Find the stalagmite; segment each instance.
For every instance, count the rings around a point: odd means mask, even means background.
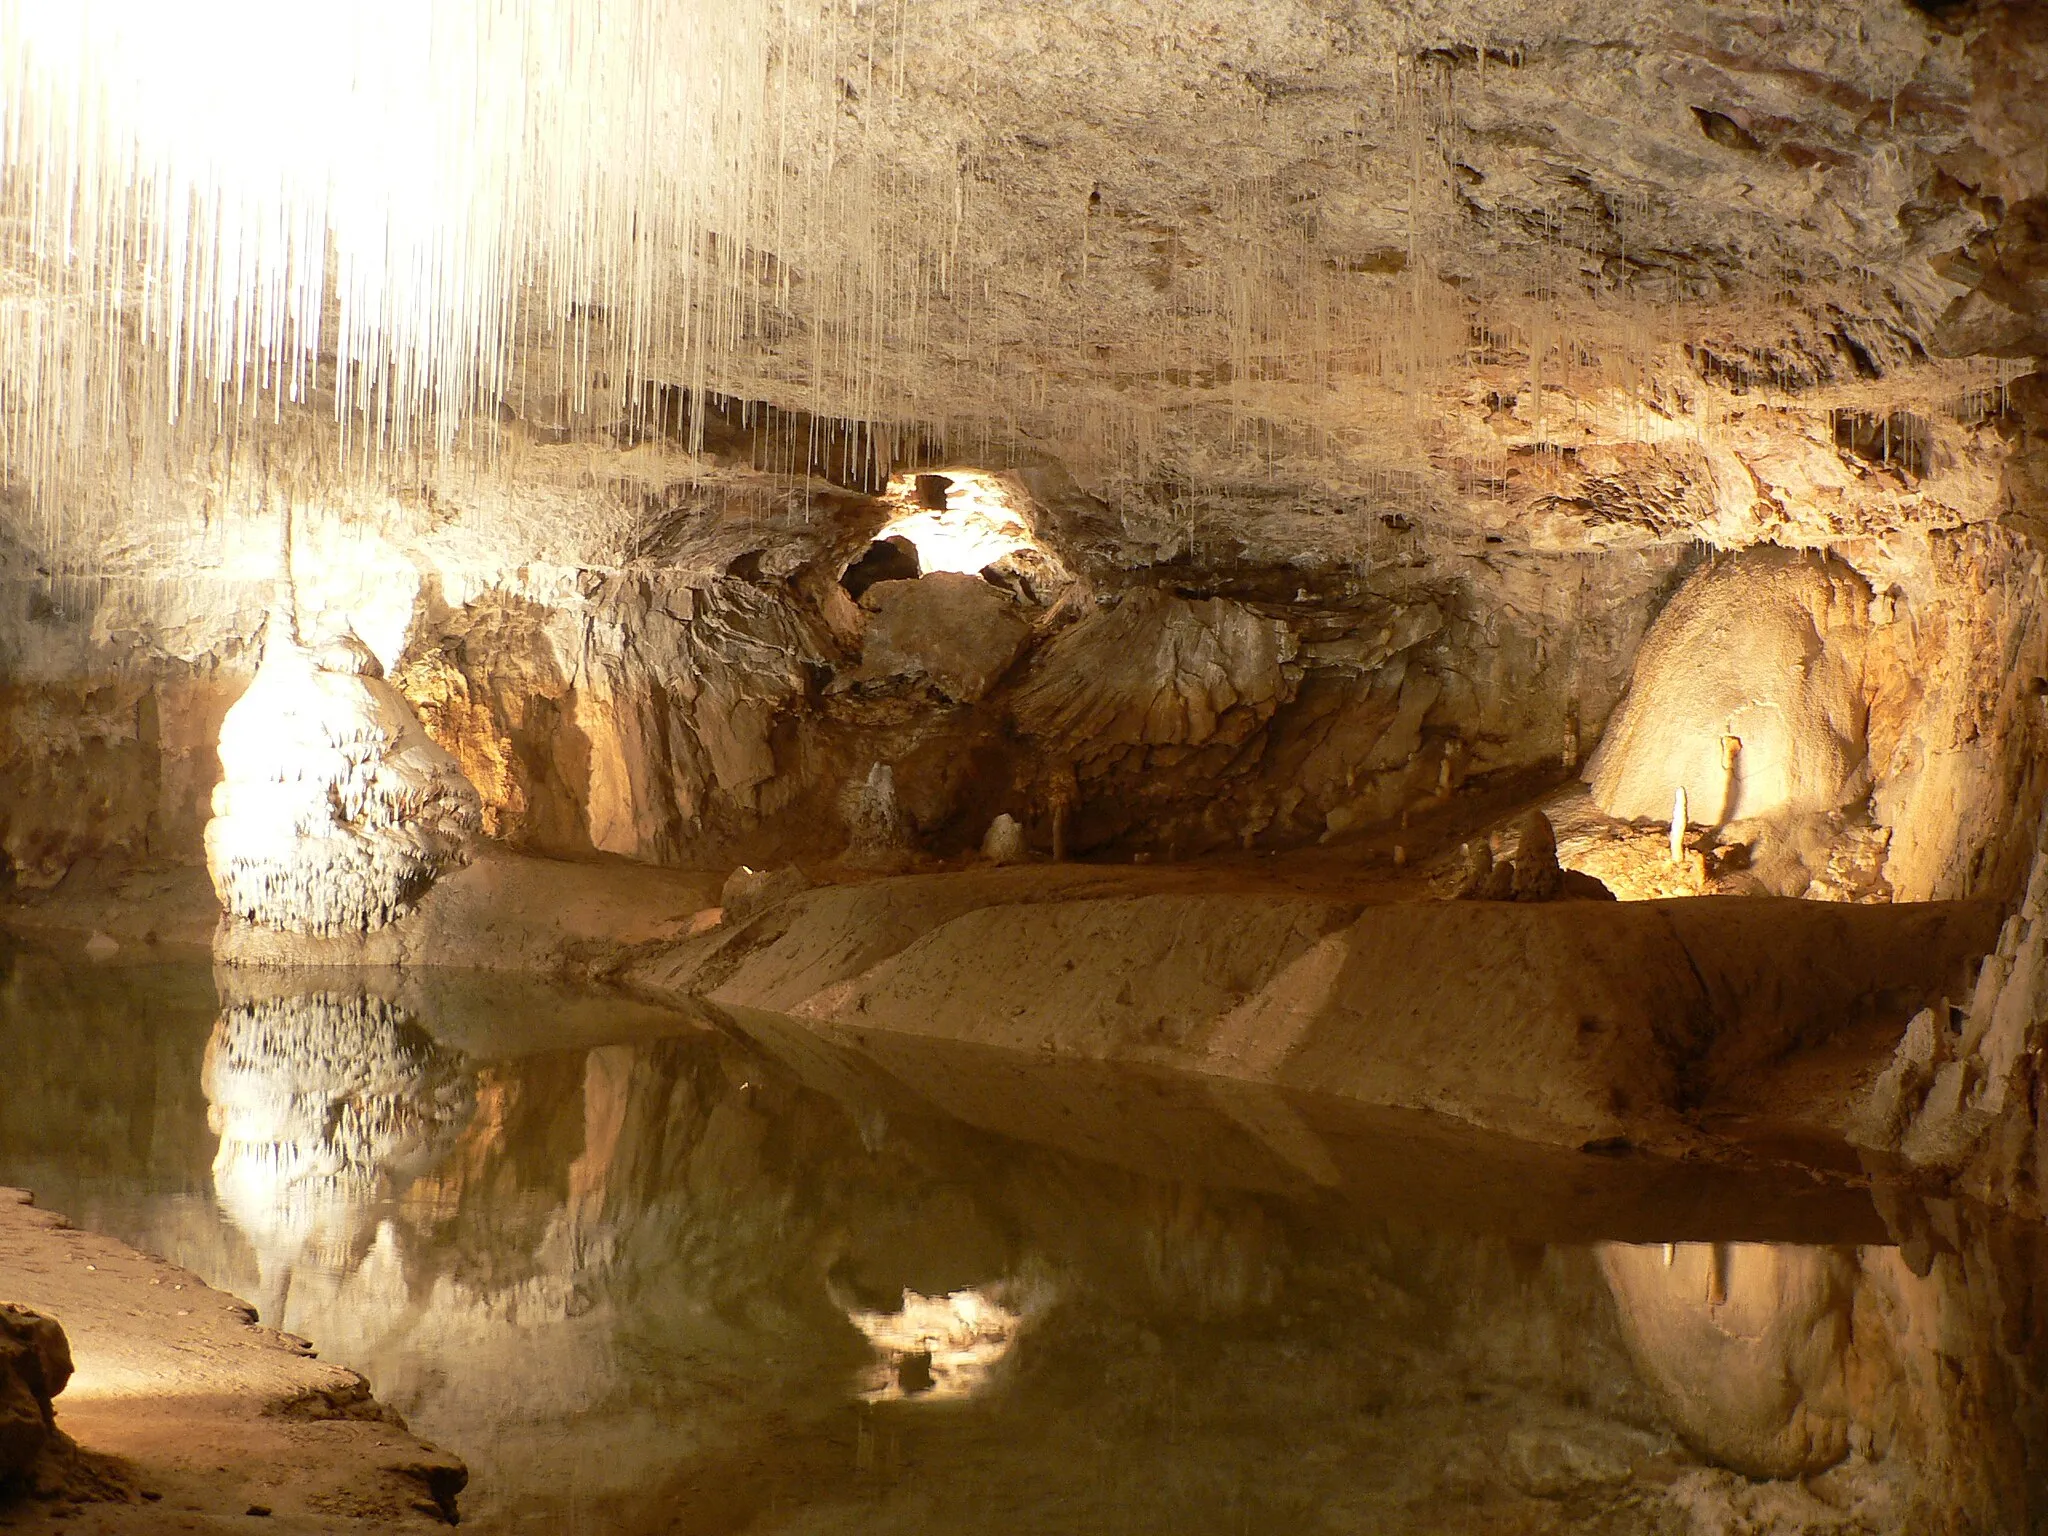
[[[997,816],[990,824],[982,845],[983,856],[998,865],[1023,863],[1029,858],[1029,852],[1022,826],[1011,816],[1006,813]]]
[[[427,736],[401,695],[383,677],[374,656],[348,630],[318,648],[299,644],[286,620],[272,618],[255,678],[223,721],[218,748],[222,771],[205,834],[207,866],[221,903],[231,917],[273,928],[323,935],[370,932],[404,913],[441,874],[463,862],[481,819],[480,800],[451,757]]]
[[[854,793],[848,819],[848,845],[845,860],[852,866],[887,870],[905,866],[913,851],[910,827],[899,802],[892,765],[877,761]]]
[[[1685,788],[1681,785],[1674,792],[1669,831],[1669,855],[1671,864],[1675,867],[1682,864],[1684,856],[1684,840],[1688,825],[1687,798]]]
[[[1067,857],[1070,820],[1080,801],[1079,783],[1072,765],[1064,761],[1056,761],[1048,772],[1045,791],[1045,801],[1051,828],[1052,856],[1055,862],[1063,862]]]

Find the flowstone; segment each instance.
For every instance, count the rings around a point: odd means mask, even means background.
[[[431,740],[367,648],[349,632],[318,648],[303,645],[273,619],[255,679],[223,720],[219,748],[223,777],[213,794],[213,816],[204,833],[207,864],[216,892],[230,917],[282,930],[328,935],[371,932],[403,914],[441,874],[465,862],[469,841],[481,825],[481,801],[451,756]]]
[[[1638,654],[1630,691],[1583,774],[1602,810],[1617,818],[1644,820],[1668,819],[1676,790],[1683,790],[1692,822],[1715,826],[1776,813],[1826,813],[1867,793],[1866,706],[1861,685],[1871,597],[1865,581],[1836,559],[1762,545],[1716,561],[1690,578],[1660,616]]]

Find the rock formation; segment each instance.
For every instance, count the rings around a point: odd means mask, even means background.
[[[56,1321],[23,1308],[0,1302],[0,1503],[19,1490],[46,1450],[63,1439],[55,1424],[53,1401],[72,1376],[73,1365],[68,1340]]]
[[[306,647],[274,619],[253,681],[221,724],[222,775],[205,835],[207,866],[229,917],[276,928],[321,935],[368,932],[404,912],[444,870],[460,862],[481,818],[478,797],[451,757],[429,738],[368,650],[348,631],[324,646]]]
[[[1869,595],[1867,585],[1844,564],[1788,550],[1761,547],[1714,561],[1687,581],[1660,616],[1638,653],[1631,687],[1584,772],[1600,808],[1623,819],[1655,819],[1666,813],[1681,789],[1694,821],[1714,826],[1776,814],[1832,811],[1868,793],[1864,657]]]
[[[1489,842],[1483,838],[1463,846],[1464,869],[1454,897],[1459,900],[1548,901],[1560,899],[1614,900],[1614,894],[1595,876],[1559,866],[1556,832],[1548,816],[1539,810],[1530,812],[1520,823],[1513,857],[1496,859]]]
[[[859,667],[852,679],[866,683],[900,677],[927,682],[942,698],[957,703],[973,703],[985,697],[1022,652],[1032,632],[1017,603],[981,577],[936,572],[913,581],[883,581],[868,588],[861,602],[875,614],[868,624]]]
[[[1025,862],[1029,857],[1029,850],[1022,827],[1013,817],[1005,813],[997,816],[991,823],[982,843],[981,852],[984,857],[997,864],[1012,864]]]
[[[2016,911],[2004,922],[1995,951],[1984,957],[1967,1003],[1946,1003],[1916,1013],[1885,1070],[1869,1090],[1853,1132],[1867,1148],[1949,1176],[1978,1198],[2048,1218],[2048,1139],[2040,1130],[2048,1104],[2048,1079],[2040,1065],[2048,1039],[2048,821],[2044,824],[2028,886]]]

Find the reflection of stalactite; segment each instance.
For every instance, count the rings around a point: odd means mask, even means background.
[[[446,1153],[474,1108],[472,1082],[459,1057],[445,1050],[395,1006],[378,998],[318,993],[233,1004],[221,1014],[207,1048],[203,1076],[211,1126],[222,1137],[213,1167],[216,1193],[223,1208],[255,1248],[262,1273],[265,1316],[280,1322],[292,1271],[303,1263],[342,1269],[356,1262],[373,1228],[378,1207]]]

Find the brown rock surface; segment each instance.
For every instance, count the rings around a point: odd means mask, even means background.
[[[1015,600],[977,576],[939,571],[910,581],[884,580],[867,589],[865,604],[873,609],[856,678],[867,682],[899,677],[927,680],[942,697],[957,703],[972,703],[986,696],[1023,651],[1032,629]]]
[[[1852,908],[1793,902],[1379,904],[1329,895],[1122,872],[1040,868],[889,880],[806,892],[744,927],[639,957],[623,975],[633,986],[743,1014],[773,1013],[831,1033],[899,1032],[1072,1058],[1148,1061],[1437,1114],[1549,1144],[1686,1140],[1681,1113],[1706,1098],[1735,1106],[1752,1081],[1864,1027],[1847,1069],[1868,1079],[1912,1010],[1905,1000],[1953,989],[1965,964],[1991,941],[1997,913],[1987,907]],[[1829,1135],[1847,1111],[1840,1088],[1774,1112]]]
[[[0,1303],[0,1501],[33,1470],[40,1457],[57,1437],[53,1402],[72,1376],[73,1364],[63,1329],[51,1319],[14,1304]]]

